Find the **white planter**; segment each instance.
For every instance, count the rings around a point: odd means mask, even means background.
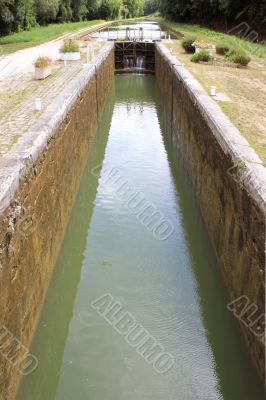
[[[50,74],[51,76],[51,66],[46,66],[48,67],[42,68],[35,67],[35,79],[38,80],[42,80],[49,76]]]
[[[80,52],[75,52],[71,53],[61,53],[60,58],[61,56],[61,60],[66,61],[75,61],[80,60],[81,57]]]
[[[202,48],[195,46],[195,53],[197,54],[201,52],[206,52],[210,54],[212,57],[213,53],[213,49],[211,48]]]

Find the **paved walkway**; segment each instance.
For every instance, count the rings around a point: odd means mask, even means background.
[[[32,60],[44,50],[43,54],[52,55],[54,60],[59,58],[60,39],[51,43],[39,46],[35,48],[24,50],[14,54],[14,60],[18,63],[23,52],[23,57],[28,56],[23,62],[20,69],[14,71],[0,81],[0,121],[1,125],[0,134],[0,158],[9,152],[22,135],[25,135],[32,125],[33,126],[52,101],[61,94],[63,90],[82,69],[84,64],[88,63],[93,63],[93,55],[95,58],[106,42],[102,42],[92,41],[88,43],[88,49],[82,49],[82,54],[81,61],[75,62],[69,62],[65,67],[63,62],[57,61],[53,62],[53,72],[51,76],[42,81],[34,80]],[[41,112],[35,112],[35,100],[37,97],[42,99],[43,108]]]
[[[34,72],[34,68],[33,64],[37,57],[41,55],[47,55],[55,61],[59,59],[60,55],[59,50],[63,43],[64,39],[75,37],[79,37],[83,34],[88,33],[95,30],[102,26],[108,25],[109,22],[87,28],[83,28],[77,31],[65,34],[58,38],[37,46],[20,50],[14,53],[0,57],[0,81],[10,76],[20,73]]]

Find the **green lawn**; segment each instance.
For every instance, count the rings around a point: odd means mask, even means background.
[[[160,21],[164,26],[180,32],[187,36],[196,36],[197,39],[208,39],[215,43],[224,44],[228,45],[231,47],[241,47],[252,56],[255,56],[261,58],[266,59],[266,48],[265,44],[259,44],[250,42],[231,35],[214,31],[207,28],[201,27],[199,25],[191,24],[176,23],[165,19],[161,19]]]
[[[65,34],[66,33],[70,33],[77,30],[99,24],[105,22],[102,20],[94,20],[90,21],[84,21],[72,23],[56,24],[51,24],[45,27],[40,27],[34,28],[29,31],[24,31],[6,36],[0,38],[0,54],[6,54],[14,52],[21,49],[38,45],[49,40],[54,39]]]
[[[266,93],[266,71],[265,67],[266,59],[266,46],[261,44],[251,43],[232,36],[217,32],[192,24],[185,24],[177,23],[161,20],[164,25],[187,36],[193,36],[197,39],[201,39],[213,44],[225,44],[231,47],[242,47],[251,56],[251,61],[247,68],[242,68],[222,67],[218,65],[199,64],[191,62],[191,54],[187,54],[182,47],[181,40],[175,40],[165,45],[172,50],[173,55],[183,64],[201,84],[209,94],[211,85],[217,86],[218,92],[226,94],[232,102],[219,102],[220,107],[241,133],[255,150],[266,167],[266,119],[265,115]]]

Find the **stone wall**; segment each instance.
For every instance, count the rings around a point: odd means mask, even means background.
[[[31,357],[25,358],[25,352],[32,340],[47,288],[49,284],[82,175],[90,150],[91,142],[96,132],[98,122],[113,79],[114,67],[114,59],[113,44],[107,44],[93,65],[87,65],[71,82],[64,93],[60,93],[58,97],[41,118],[35,131],[29,132],[26,138],[17,143],[9,157],[0,161],[0,288],[0,400],[12,400],[15,396],[21,373],[28,373],[34,367],[35,359],[28,367],[20,359],[29,361]]]
[[[167,113],[169,117],[172,131],[176,136],[180,154],[189,173],[201,210],[208,231],[228,290],[229,296],[232,301],[242,296],[242,300],[236,304],[242,315],[242,320],[240,324],[253,359],[261,376],[264,376],[264,343],[265,283],[264,279],[265,265],[264,260],[265,238],[265,218],[266,178],[265,169],[261,161],[246,141],[223,113],[215,101],[210,98],[197,81],[193,77],[170,53],[163,44],[156,43],[156,73],[157,81],[164,98]],[[243,307],[248,298],[253,306],[248,310]]]

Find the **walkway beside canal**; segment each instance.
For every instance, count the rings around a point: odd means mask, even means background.
[[[25,63],[22,69],[16,69],[17,64],[20,60],[19,53],[17,61],[13,58],[6,58],[6,70],[14,71],[0,81],[0,119],[1,123],[0,142],[0,157],[8,153],[19,140],[24,135],[34,126],[45,112],[48,106],[53,102],[59,106],[60,102],[56,99],[62,96],[63,91],[67,89],[71,82],[88,64],[92,64],[97,56],[105,46],[107,42],[90,42],[87,47],[82,49],[81,61],[69,63],[65,66],[63,62],[58,61],[59,55],[60,41],[57,41],[45,47],[39,46],[33,49],[27,49],[22,52],[28,53],[32,53],[31,60],[39,54],[44,54],[57,60],[53,63],[53,72],[51,76],[42,81],[38,81],[34,80],[33,69],[33,63]],[[42,98],[42,111],[38,112],[35,111],[35,102],[36,98]]]

